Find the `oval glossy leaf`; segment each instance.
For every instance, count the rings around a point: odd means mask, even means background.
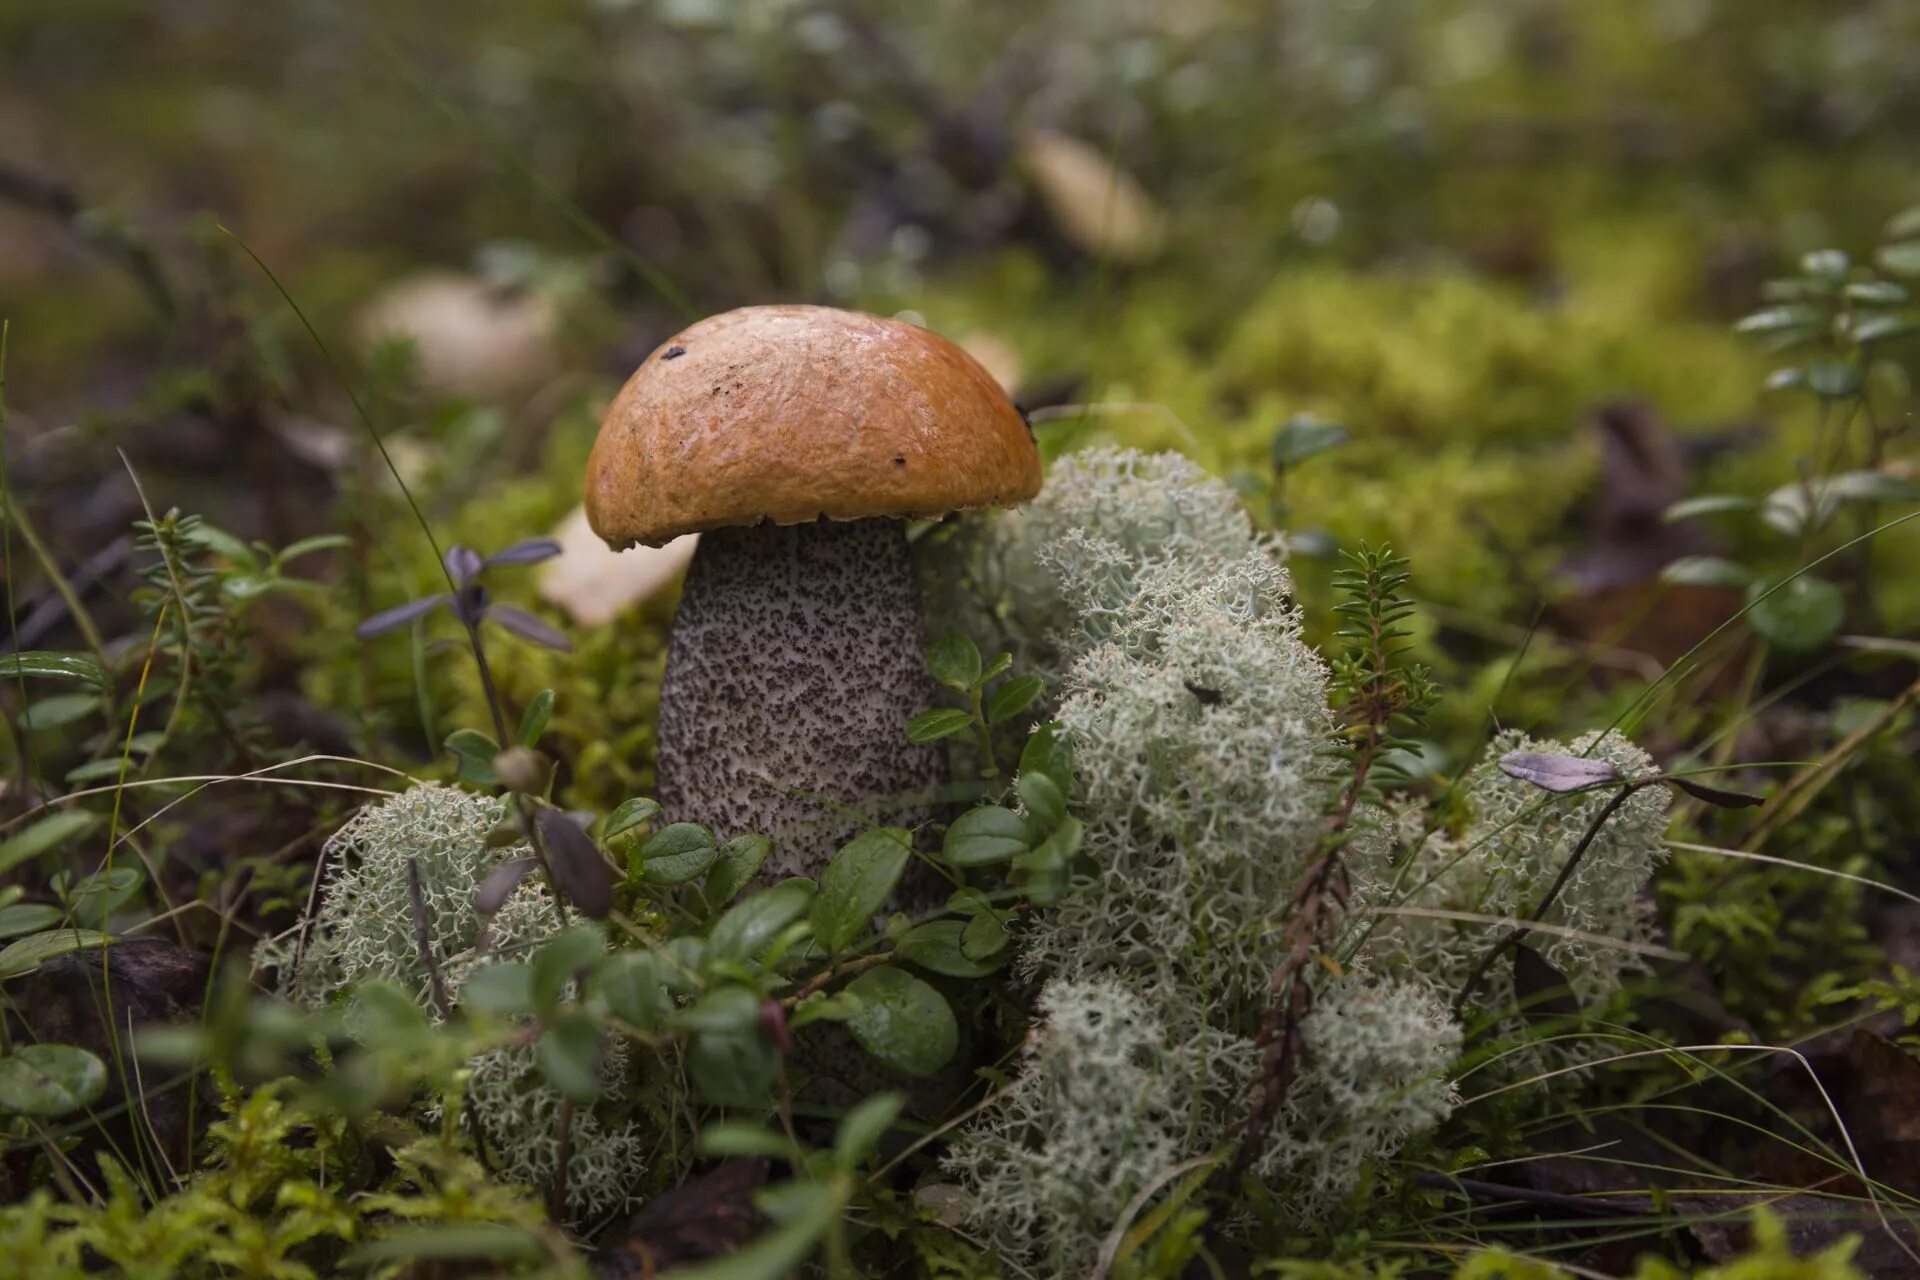
[[[498,782],[491,762],[500,752],[500,746],[489,736],[474,729],[460,729],[449,735],[444,744],[456,757],[458,778],[474,786],[489,787]]]
[[[1752,589],[1747,617],[1752,626],[1771,643],[1788,652],[1806,652],[1817,649],[1829,642],[1838,631],[1844,619],[1844,602],[1839,588],[1831,582],[1810,574],[1801,574],[1764,597],[1758,584]]]
[[[589,1017],[577,1012],[563,1012],[549,1022],[535,1046],[535,1062],[546,1081],[566,1096],[578,1102],[590,1102],[603,1091],[599,1071],[604,1039],[599,1028]]]
[[[1751,510],[1756,504],[1753,499],[1741,495],[1727,494],[1706,494],[1683,500],[1668,507],[1662,514],[1663,521],[1671,523],[1707,515],[1736,511]]]
[[[1002,932],[999,922],[992,915],[982,915],[973,922],[957,920],[937,920],[915,927],[899,940],[897,954],[901,959],[932,972],[948,976],[967,978],[983,977],[999,968],[1001,962],[990,959],[977,960],[968,957],[963,948],[963,939],[974,922],[985,921],[997,935]]]
[[[791,879],[756,894],[735,905],[714,922],[708,936],[708,956],[743,961],[757,959],[778,933],[807,912],[815,895],[813,882],[803,879]]]
[[[717,908],[731,900],[753,877],[772,851],[772,841],[764,835],[742,835],[729,840],[722,850],[718,860],[708,874],[704,887],[704,895],[708,903]]]
[[[1623,780],[1623,776],[1616,765],[1605,759],[1549,753],[1514,751],[1503,755],[1498,762],[1499,769],[1509,776],[1553,793],[1567,793]]]
[[[0,655],[0,679],[13,679],[21,676],[70,680],[86,683],[108,693],[113,687],[112,679],[99,662],[88,656],[46,651],[29,651],[20,653]]]
[[[900,878],[910,857],[911,835],[903,829],[883,828],[861,833],[841,848],[822,873],[820,890],[812,903],[812,922],[816,942],[830,954],[840,953],[865,930],[875,915],[884,907]]]
[[[536,815],[535,822],[544,844],[555,888],[564,899],[590,918],[603,919],[612,910],[617,877],[596,843],[562,811],[543,806]]]
[[[534,975],[531,965],[515,962],[501,962],[483,965],[469,976],[461,986],[458,995],[461,1007],[492,1016],[507,1017],[532,1014],[536,1006]]]
[[[1002,723],[1021,713],[1036,700],[1044,689],[1044,681],[1038,675],[1022,675],[1006,681],[996,690],[988,701],[987,716],[989,723],[996,724]]]
[[[706,827],[691,823],[674,823],[653,834],[638,851],[641,878],[648,884],[669,887],[685,884],[706,873],[719,856],[712,833]]]
[[[76,1046],[42,1043],[25,1045],[0,1061],[0,1110],[44,1119],[71,1114],[92,1105],[104,1094],[108,1080],[104,1064],[93,1054]]]
[[[606,940],[599,927],[591,925],[575,925],[557,934],[536,952],[532,962],[535,1002],[540,1009],[550,1008],[560,996],[566,984],[582,970],[597,963],[606,953]]]
[[[604,1002],[613,1015],[639,1029],[650,1030],[660,1025],[673,1010],[673,1001],[664,975],[666,962],[647,951],[623,951],[613,956],[595,972],[590,984],[590,991]]]
[[[36,700],[23,708],[20,719],[23,728],[33,731],[46,731],[69,725],[88,718],[102,709],[103,705],[100,695],[91,693],[71,693],[57,695]]]
[[[79,928],[63,928],[24,937],[0,950],[0,980],[15,978],[34,971],[46,960],[87,948],[111,944],[111,937],[96,930]]]
[[[910,1077],[929,1076],[950,1061],[958,1046],[958,1029],[952,1010],[938,991],[900,968],[884,966],[861,973],[845,989],[860,999],[862,1007],[845,1025],[866,1052],[891,1070]]]
[[[1046,773],[1023,773],[1018,780],[1017,789],[1018,795],[1032,817],[1045,831],[1056,827],[1065,815],[1065,798],[1061,787]]]
[[[958,691],[967,691],[981,678],[982,660],[978,649],[972,640],[959,632],[950,631],[943,635],[930,646],[926,657],[929,671],[940,683]]]
[[[979,962],[987,961],[1004,953],[1011,939],[1004,919],[993,913],[983,913],[968,919],[961,941],[962,954],[970,961]]]
[[[969,810],[949,826],[944,839],[943,856],[950,865],[961,868],[988,866],[1010,861],[1029,847],[1032,840],[1032,831],[1025,817],[1007,808],[989,805]]]
[[[903,1100],[899,1094],[890,1092],[875,1095],[864,1100],[849,1111],[842,1120],[836,1134],[834,1154],[843,1167],[852,1169],[876,1150],[882,1137],[898,1118],[902,1110]]]
[[[1674,585],[1732,588],[1746,587],[1753,579],[1753,573],[1747,567],[1726,559],[1710,556],[1686,556],[1671,562],[1660,571],[1661,581]]]
[[[964,710],[949,708],[938,708],[922,712],[912,717],[907,727],[907,738],[911,743],[922,744],[953,736],[970,728],[973,722],[971,714]]]
[[[1057,722],[1050,722],[1039,727],[1030,735],[1022,750],[1019,766],[1020,774],[1045,773],[1065,794],[1071,786],[1072,770],[1071,746],[1062,726]]]
[[[634,797],[623,802],[608,815],[602,831],[602,839],[610,839],[651,820],[661,812],[661,807],[656,800],[645,797]]]
[[[71,839],[96,827],[101,821],[99,815],[86,810],[70,809],[50,815],[31,824],[0,844],[0,875],[40,855],[51,851]]]
[[[16,903],[0,909],[0,939],[14,938],[44,930],[58,924],[64,918],[62,909],[53,905],[40,903]]]
[[[520,745],[531,747],[535,745],[549,723],[555,702],[555,695],[553,689],[543,689],[534,697],[523,713],[516,737]]]

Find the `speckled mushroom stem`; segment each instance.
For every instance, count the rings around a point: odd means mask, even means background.
[[[760,878],[815,873],[862,824],[848,809],[887,824],[907,825],[926,817],[928,791],[947,780],[945,752],[937,745],[909,745],[904,728],[913,714],[937,703],[936,688],[925,667],[921,600],[902,520],[867,519],[713,529],[703,534],[687,578],[672,633],[659,713],[656,794],[669,820],[707,823],[721,840],[749,832],[770,835],[775,846]]]

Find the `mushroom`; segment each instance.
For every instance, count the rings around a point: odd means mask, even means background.
[[[760,306],[712,316],[675,335],[646,358],[607,411],[588,465],[584,499],[592,529],[615,548],[701,533],[673,626],[657,727],[656,795],[668,818],[709,824],[721,838],[759,832],[776,838],[763,877],[816,872],[864,818],[908,824],[924,814],[929,791],[946,780],[944,748],[906,742],[905,723],[936,700],[925,664],[921,601],[906,533],[906,520],[1026,500],[1040,487],[1040,459],[1025,418],[987,372],[958,346],[915,324],[815,306]]]

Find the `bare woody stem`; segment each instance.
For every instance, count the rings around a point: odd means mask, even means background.
[[[1624,784],[1596,814],[1551,885],[1523,922],[1511,930],[1483,955],[1463,982],[1451,1009],[1456,1017],[1460,1017],[1475,991],[1495,961],[1505,952],[1523,939],[1552,906],[1604,826],[1632,795],[1643,788],[1661,781],[1655,777]]]

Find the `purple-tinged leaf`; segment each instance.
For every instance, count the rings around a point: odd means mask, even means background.
[[[376,614],[362,621],[356,628],[356,634],[363,639],[372,639],[404,626],[448,603],[449,597],[443,594],[414,600]]]
[[[1723,808],[1739,808],[1759,806],[1764,803],[1764,799],[1757,795],[1714,787],[1683,778],[1673,777],[1664,780],[1679,788],[1689,795],[1706,803]]]
[[[465,587],[481,572],[486,563],[476,550],[455,543],[445,552],[443,564],[456,587]]]
[[[549,624],[528,612],[509,606],[496,606],[486,613],[492,621],[521,638],[544,647],[560,651],[569,651],[574,647],[567,637]]]
[[[555,888],[563,898],[591,918],[604,919],[614,906],[615,874],[595,842],[561,810],[542,807],[535,819],[549,862]]]
[[[545,538],[521,540],[485,558],[485,567],[525,565],[540,562],[561,554],[562,549],[556,540]]]
[[[1533,752],[1515,751],[1502,756],[1498,763],[1501,770],[1509,776],[1555,793],[1568,793],[1623,780],[1620,770],[1612,762],[1597,758]]]
[[[506,901],[537,865],[535,858],[527,857],[510,860],[497,866],[475,890],[472,899],[475,910],[486,917],[499,911]]]

